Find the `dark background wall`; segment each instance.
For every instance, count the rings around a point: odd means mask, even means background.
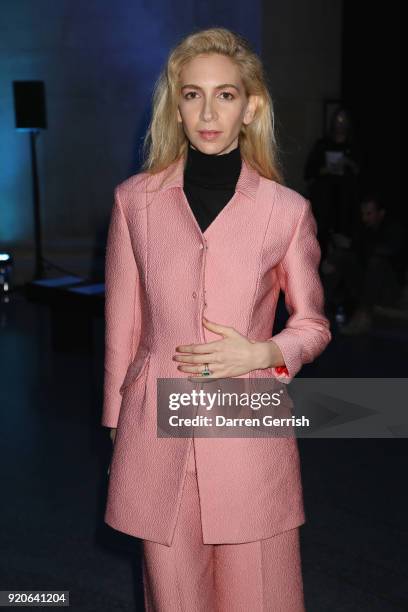
[[[275,102],[276,122],[286,180],[288,185],[300,191],[304,191],[303,174],[303,167],[307,153],[317,137],[322,135],[323,102],[326,98],[337,99],[341,92],[341,58],[342,4],[341,0],[316,0],[305,2],[297,0],[289,0],[285,2],[263,2],[262,34],[262,56],[269,76],[271,93]]]
[[[306,152],[321,130],[322,98],[340,95],[341,43],[341,0],[304,2],[299,1],[231,4],[225,0],[182,2],[113,0],[92,0],[85,2],[66,0],[2,0],[0,34],[0,249],[9,249],[15,257],[15,282],[31,279],[33,271],[33,233],[30,164],[28,135],[15,132],[11,81],[36,79],[45,81],[47,100],[48,128],[38,139],[38,151],[44,243],[46,257],[76,273],[85,275],[102,272],[105,238],[114,185],[139,169],[141,141],[148,122],[153,85],[172,45],[194,28],[222,25],[238,31],[248,38],[265,61],[276,112],[276,119],[287,183],[298,190],[303,190],[302,169]]]
[[[408,223],[405,189],[406,171],[403,131],[405,127],[404,109],[405,96],[402,75],[405,71],[403,45],[407,34],[402,31],[402,25],[405,21],[402,12],[404,8],[394,4],[392,12],[385,10],[383,5],[370,4],[369,11],[366,4],[344,0],[344,6],[342,46],[343,50],[342,75],[342,91],[344,99],[352,113],[356,134],[363,146],[365,159],[363,184],[367,189],[373,187],[377,188],[392,212],[397,212],[402,221]]]

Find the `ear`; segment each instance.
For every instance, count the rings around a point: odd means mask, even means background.
[[[252,122],[254,118],[256,109],[257,109],[259,101],[259,96],[257,95],[251,94],[248,99],[248,102],[246,110],[244,115],[243,122],[246,126],[247,125]]]
[[[177,108],[177,121],[178,123],[182,123],[182,119],[178,106]]]

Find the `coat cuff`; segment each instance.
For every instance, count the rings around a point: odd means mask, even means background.
[[[290,383],[302,367],[301,350],[294,340],[292,333],[288,334],[286,329],[266,340],[269,342],[274,341],[282,353],[284,360],[284,366],[276,366],[271,368],[272,375],[284,383]]]

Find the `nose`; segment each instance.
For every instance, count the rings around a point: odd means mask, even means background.
[[[211,99],[204,99],[204,102],[201,111],[200,118],[202,121],[209,122],[217,119],[217,116],[212,105],[212,103]]]

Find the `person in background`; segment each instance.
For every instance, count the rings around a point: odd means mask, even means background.
[[[305,165],[304,176],[307,186],[307,195],[312,205],[312,209],[318,225],[318,238],[322,252],[322,262],[327,255],[328,243],[332,232],[338,232],[349,235],[356,220],[358,205],[358,181],[360,174],[361,157],[353,135],[351,120],[348,112],[342,107],[338,107],[332,116],[329,129],[327,135],[317,141],[310,152]]]
[[[369,193],[360,200],[360,223],[356,226],[351,238],[341,233],[334,233],[329,246],[329,254],[322,266],[322,274],[328,303],[334,303],[336,293],[342,285],[344,301],[350,300],[354,305],[354,311],[350,320],[340,331],[344,334],[351,335],[368,332],[372,328],[374,307],[378,305],[385,306],[395,305],[402,294],[406,264],[405,242],[406,238],[403,226],[387,214],[385,206],[377,193]]]

